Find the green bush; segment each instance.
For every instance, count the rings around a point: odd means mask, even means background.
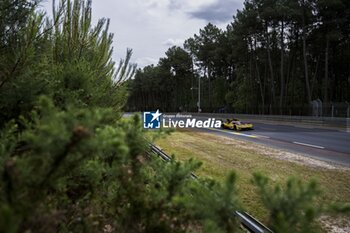
[[[66,111],[60,110],[46,97],[41,97],[31,116],[31,122],[23,122],[24,128],[18,138],[8,138],[16,128],[13,124],[3,131],[1,143],[2,147],[1,162],[3,177],[0,182],[2,208],[0,212],[0,219],[6,219],[0,226],[6,232],[33,230],[40,232],[47,232],[57,228],[63,231],[100,231],[105,225],[122,232],[185,232],[191,228],[208,226],[231,232],[238,225],[233,222],[232,213],[238,207],[234,191],[234,176],[230,176],[225,187],[213,181],[195,181],[190,178],[191,172],[199,167],[199,163],[192,161],[182,164],[174,160],[167,164],[156,157],[150,160],[145,153],[147,145],[144,140],[140,118],[136,116],[129,122],[117,122],[113,117],[113,112],[105,109],[79,109],[68,107]],[[17,147],[6,148],[13,144]]]

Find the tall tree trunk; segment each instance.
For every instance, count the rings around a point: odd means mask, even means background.
[[[252,79],[253,81],[253,64],[252,57],[253,57],[251,53],[247,53],[249,54],[249,77],[248,84],[252,89],[254,85]],[[245,102],[247,106],[247,101],[248,103],[248,107],[249,105],[250,109],[248,109],[247,108],[246,113],[250,114],[254,114],[254,113],[250,111],[254,111],[254,107],[252,102],[248,101],[248,97]]]
[[[266,45],[267,51],[268,61],[270,72],[270,81],[271,95],[272,99],[271,103],[272,105],[275,104],[275,95],[274,78],[274,73],[272,63],[270,48],[270,40],[268,32],[268,26],[266,22],[266,33],[267,47]]]
[[[328,84],[329,80],[328,67],[329,51],[329,40],[328,36],[326,36],[326,40],[325,57],[325,72],[324,89],[324,102],[328,102],[329,101],[328,98]]]
[[[263,88],[261,79],[259,69],[257,60],[258,57],[256,53],[256,38],[254,41],[254,54],[255,66],[257,77],[259,82],[259,86],[261,98],[262,104],[262,114],[264,114],[265,105],[265,101],[264,90]]]
[[[283,105],[283,101],[285,88],[284,68],[284,22],[282,18],[281,27],[281,36],[280,40],[281,42],[281,57],[280,78],[280,101],[279,105],[280,109],[280,114],[283,114],[283,108],[282,110]]]
[[[208,75],[208,90],[209,102],[209,106],[211,112],[212,103],[211,98],[211,69],[209,65],[208,67],[207,73]]]
[[[320,56],[318,56],[317,60],[314,74],[312,78],[311,85],[311,96],[312,96],[314,89],[316,81],[318,70],[320,58]]]
[[[292,49],[291,48],[289,54],[288,58],[289,58],[288,60],[286,72],[285,83],[285,97],[284,101],[285,103],[289,100],[288,95],[290,88],[290,79],[292,67],[292,63],[294,58],[294,53]],[[288,105],[288,114],[290,115],[292,114],[291,109],[291,105]]]
[[[194,97],[194,91],[193,93],[194,89],[194,82],[195,78],[194,65],[193,59],[190,60],[192,60],[191,63],[192,70],[191,71],[192,75],[191,73],[191,103],[194,103],[195,102]]]
[[[306,51],[306,34],[305,21],[305,17],[303,12],[302,21],[302,37],[303,51],[304,69],[304,73],[306,86],[307,98],[308,103],[312,102],[311,101],[311,94],[309,81],[308,70],[307,56]]]

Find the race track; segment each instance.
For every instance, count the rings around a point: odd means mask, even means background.
[[[329,129],[314,128],[291,125],[284,125],[272,123],[265,123],[251,121],[254,125],[254,130],[244,131],[237,131],[222,129],[197,129],[213,134],[221,135],[226,137],[242,139],[266,145],[276,148],[298,153],[315,158],[340,164],[350,166],[350,133],[344,131]]]

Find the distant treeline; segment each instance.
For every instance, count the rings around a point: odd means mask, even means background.
[[[135,79],[130,80],[129,86],[131,91],[127,109],[131,111],[140,110],[160,109],[164,111],[197,111],[199,76],[201,84],[201,107],[203,111],[230,111],[246,113],[303,114],[310,114],[312,101],[317,99],[323,103],[323,107],[342,102],[342,108],[347,108],[346,101],[350,101],[350,0],[246,0],[243,9],[237,13],[232,22],[223,30],[210,23],[191,38],[186,40],[183,47],[171,47],[166,53],[166,57],[161,59],[156,66],[148,66],[137,72]]]

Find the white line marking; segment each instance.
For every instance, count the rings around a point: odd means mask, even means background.
[[[297,142],[292,142],[295,144],[306,146],[307,146],[320,149],[324,149],[326,148],[321,146],[309,144],[305,143]]]
[[[263,138],[270,139],[270,137],[262,135],[257,135],[255,134],[253,135],[259,138]]]
[[[242,133],[236,132],[231,132],[231,134],[242,136],[253,138],[256,138],[256,136]]]
[[[252,138],[257,138],[257,136],[253,135],[246,134],[238,132],[233,132],[225,130],[222,130],[214,128],[207,128],[210,130],[217,131],[225,133],[230,134],[241,136]]]

